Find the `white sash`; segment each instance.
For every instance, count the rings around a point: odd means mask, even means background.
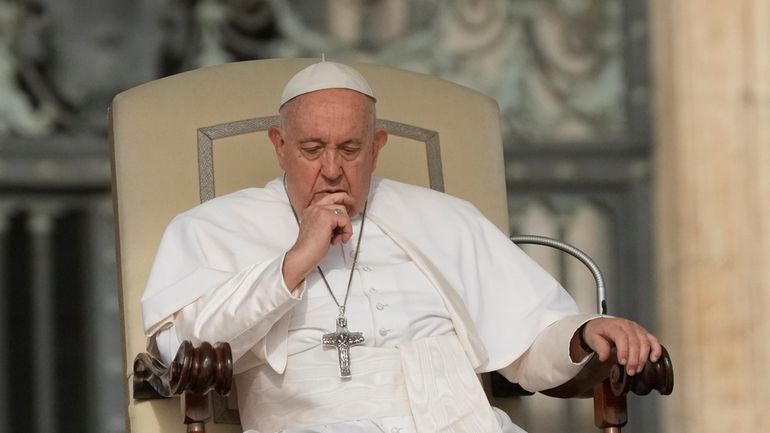
[[[339,378],[339,367],[335,349],[314,349],[289,356],[285,372],[280,375],[268,365],[264,364],[236,376],[242,429],[253,429],[262,433],[272,433],[288,426],[306,426],[362,419],[378,419],[391,416],[406,416],[411,415],[402,372],[401,360],[396,349],[361,346],[351,347],[351,361],[352,378],[345,380]]]
[[[477,377],[457,337],[453,335],[420,339],[399,347],[409,400],[418,433],[501,433],[501,429]]]
[[[501,433],[500,428],[479,381],[457,337],[451,335],[421,339],[405,344],[396,349],[357,346],[352,348],[353,376],[350,380],[339,379],[336,357],[319,357],[318,351],[312,350],[290,356],[285,374],[278,374],[267,364],[237,375],[241,416],[242,428],[256,430],[263,433],[275,432],[287,426],[307,426],[357,420],[374,420],[397,416],[413,416],[418,433]]]

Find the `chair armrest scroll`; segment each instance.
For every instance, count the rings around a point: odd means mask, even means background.
[[[670,395],[673,390],[674,379],[672,361],[664,346],[661,355],[657,362],[647,361],[642,371],[634,376],[629,376],[625,371],[624,365],[619,364],[614,347],[609,359],[603,362],[599,361],[598,356],[594,356],[574,378],[559,386],[540,392],[546,395],[558,398],[589,398],[593,396],[594,387],[605,381],[609,384],[613,394],[620,397],[630,392],[639,395],[648,395],[652,390],[656,390],[662,395]]]
[[[228,343],[217,343],[213,346],[205,341],[197,348],[188,341],[183,341],[174,359],[169,366],[164,365],[160,360],[148,353],[141,353],[135,357],[133,369],[133,395],[135,399],[155,399],[171,397],[187,392],[194,394],[204,395],[213,390],[219,395],[228,395],[232,387],[233,373],[233,363],[231,350]]]
[[[607,381],[614,395],[619,396],[626,395],[629,391],[639,395],[649,394],[652,390],[656,390],[662,395],[668,395],[672,393],[674,380],[672,361],[664,346],[660,359],[656,362],[647,361],[643,370],[639,374],[632,376],[627,375],[624,368],[617,360],[616,352],[614,348],[608,360],[601,362],[597,356],[592,357],[575,377],[561,385],[540,392],[551,397],[560,398],[593,398],[594,387]],[[527,396],[535,394],[522,388],[517,384],[509,382],[499,373],[494,372],[491,379],[491,386],[492,394],[496,397],[506,397]]]

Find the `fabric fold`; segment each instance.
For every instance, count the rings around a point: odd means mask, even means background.
[[[456,336],[451,335],[421,339],[399,346],[406,387],[413,416],[418,433],[501,433],[501,429],[477,376]]]

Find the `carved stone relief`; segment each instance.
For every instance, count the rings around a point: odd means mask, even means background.
[[[376,62],[437,75],[474,88],[495,97],[501,106],[503,125],[509,143],[587,143],[625,135],[627,120],[622,28],[624,3],[619,0],[491,0],[487,1],[383,0],[178,0],[125,2],[117,0],[34,0],[26,1],[0,0],[0,114],[0,134],[45,134],[57,129],[103,132],[104,110],[114,93],[154,78],[193,68],[235,60],[275,57],[312,57]]]
[[[511,142],[585,142],[625,133],[626,118],[622,47],[623,39],[622,23],[623,3],[619,1],[587,0],[457,1],[450,2],[387,0],[368,2],[355,0],[311,2],[295,1],[271,1],[282,39],[273,45],[273,56],[301,56],[352,59],[378,62],[437,75],[477,89],[496,98],[501,107],[505,132]]]
[[[0,0],[0,136],[13,134],[30,135],[40,135],[50,132],[56,113],[55,107],[48,101],[37,104],[20,85],[18,78],[23,72],[24,64],[20,62],[14,51],[16,47],[17,37],[21,32],[23,10],[18,2],[11,0]]]
[[[162,51],[165,35],[162,14],[167,8],[167,2],[144,0],[129,2],[113,0],[34,0],[26,1],[0,0],[0,18],[10,25],[0,26],[0,92],[13,97],[1,99],[0,107],[13,105],[0,123],[9,125],[5,131],[19,135],[69,133],[104,134],[106,121],[105,110],[113,96],[120,91],[158,77],[161,71]]]

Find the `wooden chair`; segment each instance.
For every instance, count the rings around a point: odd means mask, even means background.
[[[110,133],[125,362],[127,431],[147,433],[179,431],[181,418],[179,406],[181,401],[189,431],[204,431],[204,424],[213,410],[214,418],[232,418],[232,413],[219,401],[210,410],[207,393],[212,390],[226,393],[232,381],[232,363],[227,345],[182,346],[175,362],[167,368],[144,352],[146,343],[141,317],[140,299],[160,237],[167,223],[177,214],[211,198],[249,186],[260,186],[281,174],[265,131],[275,120],[280,91],[290,76],[315,60],[285,59],[241,62],[200,69],[153,81],[115,96],[110,112]],[[442,190],[472,202],[492,221],[507,233],[508,222],[498,106],[492,99],[477,92],[434,77],[376,65],[356,64],[356,68],[368,79],[378,96],[378,123],[392,135],[378,162],[377,175]],[[670,361],[666,358],[656,366],[649,366],[640,377],[650,377],[643,387],[626,378],[613,362],[588,366],[581,375],[589,381],[572,381],[553,393],[563,397],[599,395],[599,401],[619,410],[600,418],[621,418],[627,390],[643,391],[654,388],[669,393]],[[213,423],[207,426],[209,432],[240,432],[239,426]],[[184,398],[150,399],[163,395],[182,394]]]

